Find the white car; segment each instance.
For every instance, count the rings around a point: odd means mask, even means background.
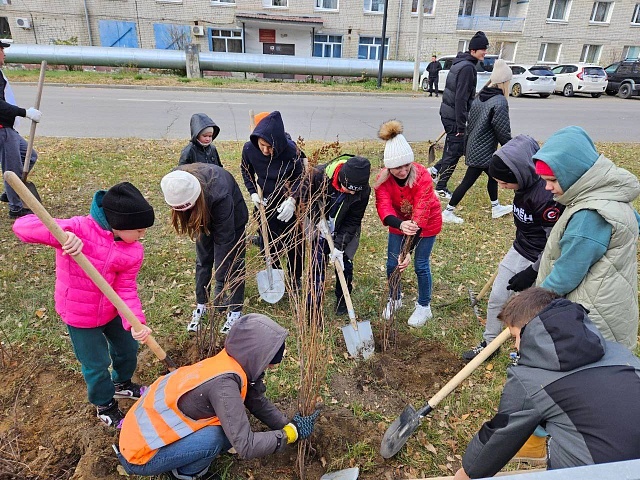
[[[477,63],[476,68],[478,73],[477,78],[476,92],[479,92],[489,80],[495,61],[498,57],[498,55],[486,55],[484,61]],[[438,90],[443,92],[446,82],[446,78],[448,74],[456,55],[445,55],[438,59],[443,69],[439,71],[438,84]],[[425,68],[420,78],[420,84],[423,91],[428,92],[428,73]]]
[[[542,65],[510,65],[513,75],[510,85],[510,92],[513,97],[519,97],[523,95],[534,94],[538,95],[542,98],[547,98],[552,94],[555,88],[555,83],[556,79],[549,67]]]
[[[577,63],[560,65],[552,69],[552,71],[556,77],[555,93],[562,93],[565,97],[570,97],[577,93],[582,93],[589,94],[594,98],[598,98],[605,92],[608,82],[606,73],[602,66],[591,64]]]

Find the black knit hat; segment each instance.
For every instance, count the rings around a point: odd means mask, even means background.
[[[146,200],[135,186],[128,182],[122,182],[110,188],[105,194],[102,200],[102,207],[108,222],[112,229],[123,230],[133,230],[147,228],[153,225],[155,217],[153,208]]]
[[[508,183],[513,183],[517,184],[518,181],[515,175],[512,171],[504,162],[498,155],[493,155],[489,165],[488,172],[489,176],[503,182]]]
[[[342,166],[338,174],[338,179],[341,185],[345,188],[354,191],[361,191],[369,184],[370,170],[371,166],[369,160],[365,157],[355,156],[348,159]]]
[[[11,46],[11,44],[6,42],[2,40],[0,40],[0,48],[7,48]]]
[[[471,39],[469,43],[469,50],[478,50],[487,49],[489,45],[489,42],[484,32],[478,31]]]

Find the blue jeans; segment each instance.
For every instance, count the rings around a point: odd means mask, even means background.
[[[436,236],[431,237],[422,237],[418,240],[413,252],[414,268],[418,282],[418,304],[422,306],[430,306],[432,289],[432,280],[430,268],[430,257]],[[389,278],[397,266],[399,256],[404,238],[411,242],[412,237],[407,237],[389,232],[388,243],[387,270],[387,278]],[[398,285],[389,285],[390,294],[390,298],[397,299],[401,298],[401,286],[398,281]]]
[[[131,475],[141,475],[146,476],[157,475],[177,469],[179,474],[187,476],[198,474],[207,468],[220,453],[230,449],[231,445],[221,426],[207,426],[175,442],[160,448],[154,456],[145,465],[137,465],[129,463],[120,453],[117,457],[127,473]]]

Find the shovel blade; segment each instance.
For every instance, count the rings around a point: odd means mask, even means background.
[[[363,321],[361,322],[357,322],[357,330],[350,324],[346,325],[342,327],[343,336],[350,356],[354,358],[361,356],[365,359],[367,359],[373,355],[375,350],[375,344],[371,325],[369,321]]]
[[[24,182],[25,185],[38,201],[39,202],[41,202],[41,197],[40,197],[36,187],[31,181],[28,180]]]
[[[359,467],[350,468],[341,470],[335,472],[327,473],[321,476],[319,480],[357,480],[359,473]]]
[[[436,144],[433,144],[429,146],[428,153],[428,165],[430,165],[434,163],[435,161],[435,152]]]
[[[404,445],[408,439],[419,426],[421,418],[412,405],[408,405],[401,414],[387,429],[383,437],[380,449],[380,453],[383,458],[390,458],[396,454]]]
[[[256,276],[259,294],[262,299],[267,302],[273,304],[277,303],[284,295],[285,291],[284,275],[284,271],[280,269],[272,269],[270,272],[266,270],[259,271]]]

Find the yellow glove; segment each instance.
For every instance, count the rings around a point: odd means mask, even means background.
[[[283,429],[284,433],[285,432],[287,439],[287,444],[291,444],[295,442],[298,438],[298,434],[296,426],[292,423],[290,423],[284,426]]]

